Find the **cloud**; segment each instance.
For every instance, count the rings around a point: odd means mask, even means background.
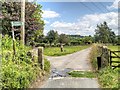
[[[120,0],[114,0],[113,4],[111,6],[107,6],[108,9],[118,9],[118,3]]]
[[[94,32],[96,28],[97,24],[103,23],[105,21],[107,22],[109,27],[113,30],[114,30],[117,35],[118,33],[118,28],[117,30],[118,26],[118,16],[117,12],[109,12],[109,13],[93,14],[86,15],[79,19],[75,22],[72,23],[68,22],[64,22],[56,21],[50,25],[50,26],[59,32],[63,32],[69,34],[67,33],[72,34],[88,35],[92,35],[96,32]]]
[[[48,10],[43,10],[43,12],[42,17],[45,18],[53,18],[61,16],[60,15],[60,14],[54,11]]]
[[[49,24],[50,22],[46,20],[44,20],[45,24]]]
[[[57,21],[55,22],[49,26],[56,28],[70,28],[74,26],[76,24],[72,23],[62,22]]]

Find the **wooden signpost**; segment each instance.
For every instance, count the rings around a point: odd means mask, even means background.
[[[11,23],[12,27],[12,31],[13,43],[13,52],[14,56],[16,53],[15,44],[15,40],[14,31],[14,29],[15,31],[14,26],[22,26],[23,24],[23,22],[19,21],[12,21]]]

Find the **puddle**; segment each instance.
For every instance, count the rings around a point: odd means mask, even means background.
[[[63,77],[68,77],[71,76],[67,73],[69,72],[73,70],[74,69],[68,68],[63,69],[65,70],[59,70],[55,68],[51,70],[51,73],[50,78]]]

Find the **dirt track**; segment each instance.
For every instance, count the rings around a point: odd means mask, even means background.
[[[90,49],[92,48],[88,48],[86,49],[85,49],[75,53],[63,56],[53,57],[47,56],[47,58],[50,62],[52,66],[52,68],[60,69],[61,70],[67,68],[69,68],[73,70],[80,70],[85,71],[92,70],[89,58]]]

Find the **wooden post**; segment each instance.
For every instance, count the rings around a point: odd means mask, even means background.
[[[62,43],[60,47],[61,51],[62,53],[63,51],[63,47]]]
[[[110,67],[112,63],[112,54],[110,50]]]
[[[107,49],[107,61],[108,59],[107,63],[108,61],[108,67],[109,65],[109,49]]]
[[[21,39],[23,46],[25,43],[25,0],[21,0],[21,22],[23,23],[21,27]]]
[[[101,57],[97,57],[97,59],[98,71],[101,67]]]
[[[40,68],[44,70],[44,64],[43,51],[43,47],[39,47],[38,50],[38,63],[40,64]]]
[[[13,43],[13,55],[17,54],[16,53],[15,46],[15,40],[14,33],[14,29],[12,25],[12,31]]]

